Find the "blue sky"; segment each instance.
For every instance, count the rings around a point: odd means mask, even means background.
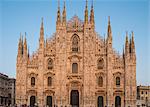
[[[8,75],[11,77],[15,77],[16,73],[16,59],[18,46],[18,42],[20,35],[20,31],[22,34],[27,33],[27,39],[28,45],[30,49],[30,53],[37,50],[38,46],[39,33],[41,21],[42,16],[44,18],[44,22],[45,36],[49,37],[55,32],[56,22],[57,4],[57,0],[0,0],[0,72]],[[147,77],[150,77],[150,55],[149,57],[150,51],[150,39],[149,35],[150,23],[149,18],[150,20],[150,2],[147,0],[94,0],[95,21],[96,25],[96,31],[103,37],[107,30],[108,16],[110,16],[111,20],[112,29],[113,35],[113,47],[122,55],[122,50],[125,40],[125,32],[128,31],[130,35],[132,30],[134,31],[135,37],[135,41],[137,57],[137,81],[138,85],[141,84],[146,85],[150,84],[150,79]],[[84,18],[85,0],[66,0],[67,20],[69,20],[72,16],[77,15],[82,21]],[[61,0],[60,1],[61,12],[62,11],[63,5],[63,1]],[[91,1],[89,0],[88,4],[89,8],[89,13],[90,11]]]

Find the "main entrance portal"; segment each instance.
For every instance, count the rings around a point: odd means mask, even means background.
[[[79,107],[79,94],[78,90],[72,90],[70,96],[70,103],[72,106],[73,107]]]
[[[52,107],[52,96],[47,96],[47,105],[48,107]]]
[[[121,100],[120,96],[116,96],[115,99],[115,107],[121,107]]]
[[[34,107],[35,105],[35,96],[31,96],[30,99],[30,107]]]
[[[104,107],[103,102],[103,98],[104,97],[100,96],[98,98],[98,107]]]

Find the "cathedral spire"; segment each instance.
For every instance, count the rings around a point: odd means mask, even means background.
[[[25,59],[27,56],[27,42],[26,37],[26,33],[25,31],[25,35],[23,48],[23,52]]]
[[[131,53],[135,53],[135,49],[134,38],[134,32],[132,30],[132,34],[131,43]]]
[[[64,4],[63,13],[63,23],[62,21],[63,25],[66,25],[66,9],[65,2],[64,0]]]
[[[48,41],[46,37],[46,50],[48,47]]]
[[[29,46],[28,47],[28,65],[30,62],[30,57]]]
[[[39,48],[44,48],[44,30],[43,17],[42,18],[42,19],[40,31],[40,35],[39,44],[40,44]]]
[[[112,46],[112,34],[110,21],[110,15],[108,18],[108,22],[107,35],[107,40],[108,44],[111,44]]]
[[[23,48],[23,35],[21,35],[21,46],[22,44],[21,48],[22,47],[21,49],[22,57],[24,53]]]
[[[110,16],[108,16],[108,37],[112,37],[112,35],[111,32],[112,34],[111,27],[110,20]]]
[[[43,39],[44,39],[44,26],[43,21],[43,17],[42,17],[40,30],[40,38]]]
[[[57,15],[57,19],[56,24],[59,25],[61,24],[61,20],[60,7],[60,1],[58,0],[58,6]]]
[[[22,36],[20,32],[20,36],[18,46],[18,57],[22,56]]]
[[[128,32],[126,32],[126,36],[125,49],[125,54],[127,55],[129,52],[129,45],[128,36]]]
[[[85,11],[85,17],[84,15],[85,18],[84,23],[87,24],[88,24],[88,1],[86,0],[86,4]]]
[[[29,47],[28,45],[28,60],[30,58],[30,54]]]
[[[92,1],[91,9],[90,18],[90,22],[93,29],[95,27],[94,14],[93,1],[93,0]]]
[[[131,36],[130,34],[129,45],[129,53],[131,53]]]
[[[125,53],[124,50],[124,44],[123,46],[123,50],[122,55],[124,60]]]

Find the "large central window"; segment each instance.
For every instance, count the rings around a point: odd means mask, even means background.
[[[49,76],[47,82],[49,87],[50,86],[52,85],[52,78],[50,77]]]
[[[50,57],[48,60],[48,64],[47,67],[48,65],[48,70],[54,69],[53,68],[53,61]]]
[[[77,73],[78,71],[78,64],[77,63],[73,63],[72,66],[72,73]]]
[[[70,107],[79,107],[79,94],[78,90],[72,90],[70,96],[70,103],[72,106]]]
[[[120,77],[116,77],[116,86],[120,86]]]
[[[31,86],[35,86],[35,77],[32,77],[31,80]]]
[[[103,58],[99,58],[97,62],[97,68],[99,69],[103,69],[104,65],[104,61]]]
[[[72,37],[72,52],[78,52],[79,50],[79,39],[78,35],[74,34]]]
[[[98,85],[99,87],[103,87],[103,79],[101,75],[99,78],[98,76]]]

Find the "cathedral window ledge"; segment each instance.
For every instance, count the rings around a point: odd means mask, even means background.
[[[32,86],[27,89],[29,90],[36,90],[38,88],[34,86]]]
[[[80,55],[81,52],[76,52],[78,53],[74,52],[70,52],[70,56],[67,58],[72,59],[74,57],[78,57],[76,58],[80,59],[83,57],[81,56]]]
[[[124,67],[122,66],[114,66],[113,69],[124,69]]]
[[[44,72],[44,75],[55,75],[54,70],[47,70],[45,74]]]
[[[73,56],[77,56],[81,54],[81,52],[79,51],[77,52],[69,52],[69,54]]]
[[[96,89],[96,93],[95,91],[96,94],[100,94],[100,93],[104,95],[106,94],[106,89]]]
[[[96,86],[96,89],[99,90],[105,90],[107,88],[103,87]]]
[[[51,90],[55,89],[54,86],[48,86],[50,87],[45,87],[45,90]]]
[[[38,69],[38,65],[29,65],[26,67],[31,68]]]
[[[44,56],[47,57],[55,57],[56,55],[54,53],[46,52]]]
[[[103,70],[96,70],[95,76],[96,75],[101,74],[105,74],[107,73]]]
[[[114,90],[123,90],[123,87],[119,86],[115,87],[114,86]]]
[[[73,78],[82,79],[82,74],[78,73],[72,73],[68,74],[67,78],[68,76],[68,80],[69,79]]]

